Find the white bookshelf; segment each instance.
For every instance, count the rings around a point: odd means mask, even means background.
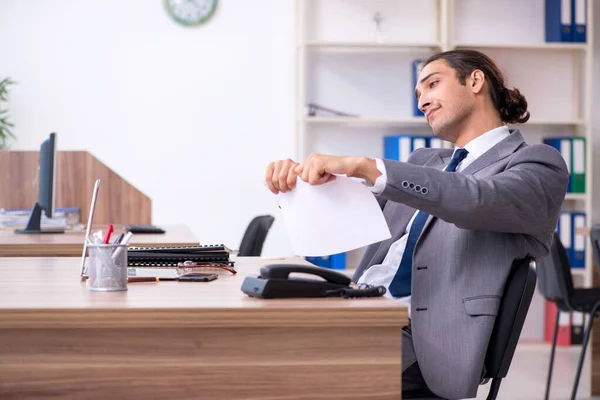
[[[333,125],[337,124],[352,125],[358,125],[362,126],[367,125],[396,125],[409,126],[414,125],[423,126],[427,126],[427,123],[424,117],[387,118],[363,118],[341,117],[305,117],[303,122],[307,124],[329,124]]]
[[[349,51],[376,51],[380,50],[393,51],[402,51],[412,49],[427,49],[438,50],[442,48],[441,44],[436,42],[432,43],[377,43],[355,42],[325,42],[313,41],[303,44],[307,49],[314,50],[326,50]]]
[[[454,48],[464,48],[487,49],[525,50],[530,51],[586,51],[589,46],[585,43],[488,43],[466,42],[455,42],[453,45]]]
[[[297,13],[296,30],[297,40],[295,154],[297,159],[302,159],[312,152],[321,152],[382,157],[382,136],[396,133],[433,134],[424,118],[412,116],[412,88],[410,61],[438,52],[459,48],[473,48],[484,52],[498,64],[508,80],[508,86],[518,87],[527,98],[532,117],[526,124],[517,125],[529,143],[540,142],[542,137],[563,136],[582,136],[586,138],[586,193],[567,193],[564,208],[586,211],[588,228],[593,223],[592,192],[592,154],[593,144],[591,120],[592,115],[593,43],[593,0],[587,0],[587,43],[545,43],[544,38],[544,0],[420,0],[296,0]],[[305,116],[306,103],[314,103],[361,116],[359,117]],[[589,287],[592,282],[592,250],[588,241],[586,256],[586,268],[572,270]],[[373,17],[377,11],[384,17],[378,34]]]
[[[567,193],[565,199],[565,200],[574,201],[583,201],[583,202],[587,201],[588,196],[584,193]]]
[[[360,117],[356,118],[350,117],[303,117],[305,118],[301,121],[306,124],[329,124],[364,125],[405,125],[403,126],[418,125],[427,126],[427,120],[423,117],[386,118],[368,118]],[[586,121],[581,119],[567,120],[537,119],[533,118],[526,122],[527,126],[535,125],[552,126],[586,126]]]

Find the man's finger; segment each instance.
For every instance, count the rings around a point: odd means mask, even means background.
[[[290,189],[287,183],[288,173],[289,175],[290,169],[290,164],[285,162],[282,166],[278,176],[278,186],[280,190],[280,191],[285,192],[289,191]]]
[[[272,193],[277,194],[278,192],[277,188],[274,185],[272,179],[274,175],[275,162],[272,162],[268,164],[265,176],[265,181],[269,189]]]
[[[281,164],[280,162],[276,162],[274,166],[273,173],[271,177],[271,181],[273,185],[276,190],[276,195],[280,190],[279,183],[278,179],[281,168]]]
[[[287,182],[286,182],[289,188],[292,189],[296,186],[297,176],[297,174],[295,170],[296,165],[294,163],[290,169],[289,174],[288,172]]]
[[[303,166],[302,170],[301,179],[306,182],[308,182],[309,178],[309,174],[312,166],[311,165],[310,163],[304,163]]]

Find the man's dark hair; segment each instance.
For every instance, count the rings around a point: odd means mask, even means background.
[[[466,85],[466,77],[471,74],[474,70],[481,70],[484,74],[489,85],[489,93],[495,107],[498,111],[503,122],[508,123],[524,123],[529,120],[530,114],[527,110],[527,101],[517,88],[509,89],[505,86],[503,74],[492,60],[484,54],[474,50],[462,49],[444,52],[432,55],[423,62],[423,67],[432,62],[438,60],[443,60],[452,68],[456,71],[459,81],[462,85]]]

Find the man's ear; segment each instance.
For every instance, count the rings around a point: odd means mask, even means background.
[[[484,86],[485,80],[485,75],[482,70],[476,69],[470,74],[468,85],[474,94],[477,94],[481,92]]]

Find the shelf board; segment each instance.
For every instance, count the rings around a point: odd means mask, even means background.
[[[587,199],[587,195],[584,193],[566,193],[565,200],[571,200],[586,201]]]
[[[522,50],[524,50],[557,51],[555,50],[568,51],[587,51],[587,43],[537,43],[525,44],[511,43],[513,44],[505,43],[470,43],[466,42],[462,43],[460,42],[454,44],[454,48],[470,48],[493,49]]]
[[[357,125],[411,125],[427,125],[427,120],[423,117],[388,118],[364,118],[342,117],[305,117],[303,121],[309,124],[329,124],[336,125],[334,124]]]
[[[586,269],[584,268],[571,268],[571,271],[572,275],[576,276],[580,276],[585,277],[586,275]]]
[[[359,42],[326,42],[312,41],[305,44],[306,48],[310,49],[321,50],[350,51],[374,51],[391,50],[395,51],[402,50],[427,49],[441,49],[440,43],[435,42],[429,43],[381,43]]]
[[[427,120],[423,117],[384,118],[360,118],[346,117],[305,117],[304,122],[311,124],[336,124],[359,125],[427,125]],[[585,120],[560,120],[538,119],[533,119],[523,124],[516,124],[513,126],[517,127],[529,125],[548,125],[571,126],[585,125]]]
[[[537,119],[533,118],[523,124],[515,124],[515,126],[532,125],[562,125],[582,126],[586,124],[586,121],[583,119],[561,120],[543,119]]]

